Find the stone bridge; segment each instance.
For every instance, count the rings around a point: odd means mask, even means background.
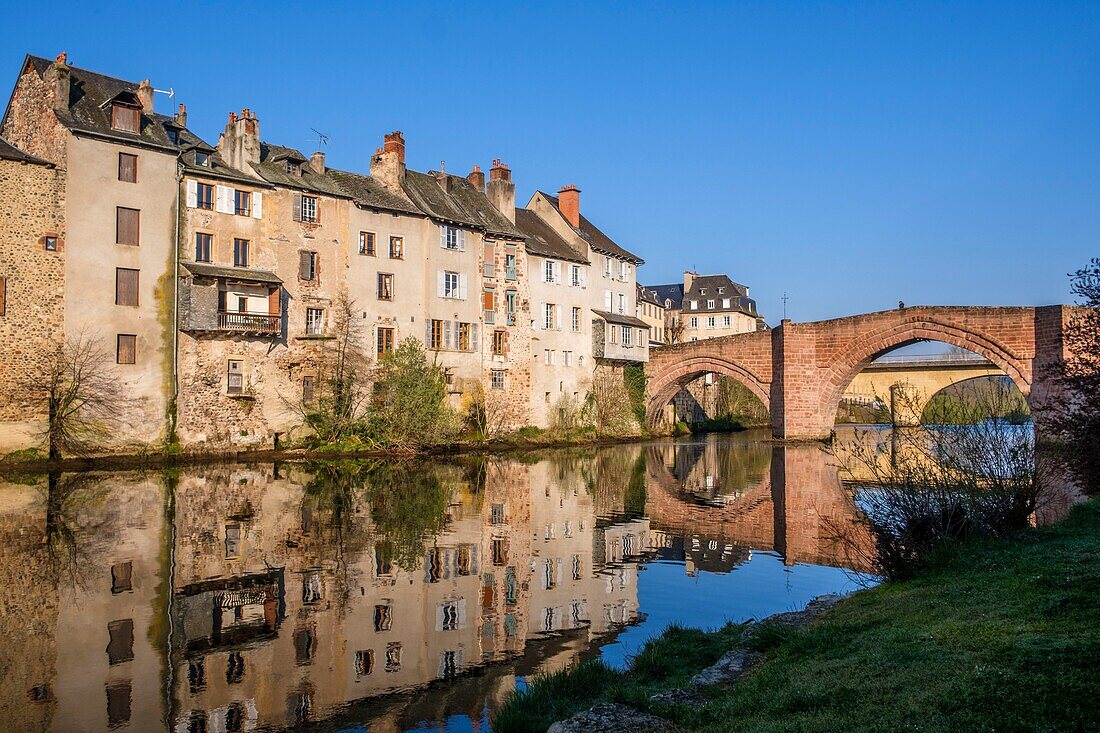
[[[1028,401],[1037,422],[1041,423],[1042,404],[1052,388],[1047,377],[1048,368],[1064,357],[1063,333],[1071,308],[1061,305],[1040,307],[918,306],[811,323],[794,323],[786,319],[772,331],[741,334],[653,349],[647,369],[647,419],[652,427],[660,424],[667,404],[683,385],[707,373],[724,374],[742,383],[761,400],[770,413],[773,436],[785,439],[809,439],[827,437],[832,431],[840,399],[855,377],[877,357],[898,347],[922,341],[939,341],[979,354],[1012,379]]]

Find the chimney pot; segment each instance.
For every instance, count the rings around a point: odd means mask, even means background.
[[[490,180],[495,180],[510,181],[511,177],[510,168],[506,165],[502,163],[500,159],[494,159],[492,165],[490,172]]]
[[[186,127],[187,119],[187,115],[186,106],[182,102],[179,106],[178,112],[175,117],[177,124],[182,127]]]
[[[394,131],[384,135],[383,146],[377,149],[375,156],[371,159],[371,176],[381,182],[388,188],[396,192],[402,192],[405,178],[405,142],[402,131]]]
[[[394,131],[384,136],[383,152],[388,153],[396,153],[401,164],[405,164],[405,143],[402,131]]]
[[[472,171],[467,177],[467,178],[474,187],[480,191],[484,192],[485,188],[485,174],[481,170],[479,166],[475,164]]]
[[[573,228],[579,228],[580,224],[579,199],[580,190],[576,185],[570,184],[560,188],[558,200],[560,211]]]

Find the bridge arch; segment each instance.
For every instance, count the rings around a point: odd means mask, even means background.
[[[1031,391],[1031,371],[1025,359],[1003,344],[973,329],[932,318],[921,318],[897,323],[872,331],[852,340],[833,360],[829,378],[822,392],[820,407],[826,414],[835,415],[844,391],[860,372],[877,357],[896,348],[924,341],[936,341],[959,347],[984,357],[1004,372],[1016,385],[1027,399]]]
[[[708,373],[715,373],[730,377],[749,389],[759,399],[770,414],[770,385],[749,369],[732,360],[712,355],[697,355],[675,363],[671,368],[661,373],[651,380],[648,386],[647,423],[652,427],[658,424],[662,410],[685,385]]]

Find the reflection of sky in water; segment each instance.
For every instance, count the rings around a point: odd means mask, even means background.
[[[785,566],[778,553],[753,551],[750,560],[737,566],[729,573],[699,572],[695,577],[687,575],[684,562],[668,561],[649,562],[638,574],[639,607],[646,616],[644,621],[623,631],[615,642],[602,648],[602,658],[614,667],[625,667],[627,657],[640,651],[646,640],[659,634],[671,623],[707,629],[719,627],[727,621],[740,621],[798,609],[818,595],[855,590],[859,587],[847,570],[813,565]]]

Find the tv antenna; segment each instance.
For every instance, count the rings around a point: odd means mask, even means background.
[[[174,97],[174,88],[169,87],[171,88],[167,89],[169,90],[153,89],[154,93],[159,93],[167,95],[170,99]]]
[[[327,135],[311,127],[312,132],[317,135],[318,143],[318,149],[330,142],[330,137]]]

